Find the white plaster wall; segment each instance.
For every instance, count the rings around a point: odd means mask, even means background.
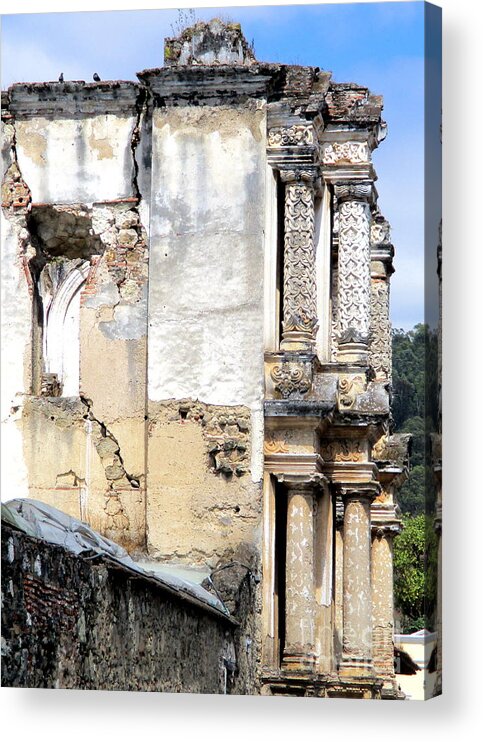
[[[133,163],[131,147],[131,136],[135,123],[134,116],[104,115],[51,119],[40,117],[16,120],[17,156],[22,175],[30,186],[33,202],[88,203],[132,196]]]
[[[20,226],[6,219],[2,212],[1,219],[2,247],[1,266],[1,353],[2,357],[1,370],[1,416],[2,424],[1,447],[1,496],[3,501],[18,497],[27,496],[27,472],[24,461],[22,438],[20,428],[23,396],[26,392],[26,360],[30,352],[31,314],[31,305],[26,278],[18,255]]]
[[[190,107],[155,111],[153,126],[153,154],[148,355],[148,380],[149,398],[155,401],[173,398],[197,398],[207,403],[227,405],[244,404],[260,412],[263,395],[263,294],[265,195],[265,111],[253,108]]]

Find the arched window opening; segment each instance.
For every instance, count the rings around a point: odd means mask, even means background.
[[[43,355],[44,393],[65,396],[79,396],[80,372],[80,300],[81,290],[86,280],[89,269],[89,261],[78,262],[75,266],[69,265],[74,261],[66,261],[53,267],[51,263],[45,267],[40,278],[40,290],[43,306]]]

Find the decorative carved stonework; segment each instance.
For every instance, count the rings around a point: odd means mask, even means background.
[[[289,146],[304,146],[314,144],[314,135],[313,128],[310,126],[296,124],[290,127],[275,127],[269,130],[268,135],[268,147],[277,148]]]
[[[338,347],[339,329],[338,322],[339,318],[338,305],[338,270],[336,264],[333,268],[331,278],[331,328],[330,339],[331,361],[336,363],[337,359]]]
[[[285,196],[285,215],[283,305],[283,334],[282,347],[298,349],[305,347],[311,348],[315,340],[317,325],[314,237],[314,186],[304,181],[292,182],[286,183]]]
[[[336,462],[363,461],[365,457],[359,440],[352,440],[349,439],[336,441],[322,445],[321,454],[324,460]]]
[[[276,438],[274,432],[267,434],[264,443],[264,454],[284,453],[288,453],[289,450],[286,444],[285,439],[281,438]]]
[[[315,169],[308,166],[303,168],[299,167],[295,168],[282,167],[279,171],[281,181],[285,183],[295,183],[304,182],[314,184],[317,179],[317,173]]]
[[[383,489],[381,491],[376,498],[375,497],[374,503],[384,504],[385,503],[389,500],[389,496],[388,492]]]
[[[337,207],[335,207],[334,210],[333,214],[332,229],[333,235],[337,237],[338,239],[339,229],[339,211]]]
[[[283,362],[272,367],[270,373],[271,377],[275,384],[275,390],[279,392],[285,400],[291,397],[298,398],[302,398],[304,394],[310,390],[312,381],[311,370],[311,365],[293,362]]]
[[[340,408],[345,409],[350,409],[354,403],[357,395],[363,392],[365,388],[365,380],[363,376],[357,375],[359,376],[340,376],[338,382],[338,403]]]
[[[369,152],[367,142],[346,141],[348,142],[336,142],[326,145],[323,150],[322,157],[322,164],[329,165],[345,163],[356,164],[365,163],[369,162]]]
[[[388,441],[388,435],[384,433],[372,447],[372,456],[373,460],[377,460],[381,458],[383,454],[386,449]]]
[[[356,200],[358,201],[369,202],[373,195],[373,184],[369,181],[363,181],[359,182],[347,182],[334,184],[334,194],[339,203]]]
[[[338,279],[338,321],[339,343],[346,342],[345,337],[357,338],[357,342],[367,343],[369,334],[370,294],[370,253],[369,232],[370,214],[368,205],[364,201],[342,201],[340,208]]]
[[[371,245],[384,244],[390,243],[391,238],[390,231],[390,225],[388,221],[384,219],[385,220],[373,220],[371,224],[370,235]]]
[[[371,284],[370,317],[370,327],[369,354],[370,363],[374,369],[376,375],[376,379],[391,379],[392,353],[391,325],[389,317],[389,282],[385,280],[374,279]]]
[[[390,538],[395,536],[399,534],[402,530],[400,522],[396,522],[392,521],[387,523],[373,523],[371,528],[372,536],[378,539],[386,538]],[[377,497],[375,501],[379,501]]]

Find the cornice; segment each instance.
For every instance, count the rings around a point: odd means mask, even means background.
[[[102,114],[131,115],[135,113],[142,87],[133,81],[109,81],[93,83],[86,83],[82,81],[70,81],[62,83],[54,82],[30,83],[18,83],[10,87],[8,91],[10,112],[15,118],[54,117],[71,117],[79,115],[95,115]]]

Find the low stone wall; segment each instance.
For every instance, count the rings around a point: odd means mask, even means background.
[[[2,686],[209,693],[252,693],[249,668],[237,669],[236,623],[215,610],[171,593],[161,585],[127,571],[103,557],[78,557],[59,547],[29,536],[3,523],[2,528]]]

